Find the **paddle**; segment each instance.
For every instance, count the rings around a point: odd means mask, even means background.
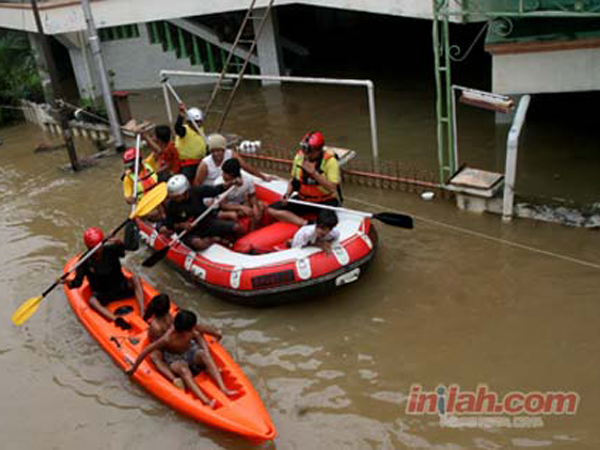
[[[59,284],[71,273],[74,271],[103,245],[110,239],[116,235],[128,222],[137,217],[142,217],[148,214],[164,201],[167,195],[167,188],[166,183],[161,183],[145,195],[140,201],[135,209],[126,220],[115,229],[101,242],[91,249],[84,253],[75,266],[61,276],[47,289],[39,296],[28,299],[15,311],[11,318],[12,322],[17,326],[21,326],[26,321],[35,313],[43,299]]]
[[[139,242],[140,238],[138,226],[134,221],[129,221],[125,229],[124,236],[124,242],[126,250],[134,251],[139,249]],[[141,133],[136,133],[136,147],[134,168],[133,191],[133,197],[135,202],[132,206],[131,212],[135,211],[138,193],[139,167],[140,150],[141,140]]]
[[[413,228],[413,220],[411,216],[390,212],[374,213],[370,213],[352,210],[340,207],[335,207],[316,203],[300,201],[301,200],[288,199],[287,201],[291,203],[330,210],[340,212],[359,215],[371,218],[376,219],[388,225],[402,228],[411,229]]]
[[[163,81],[167,87],[167,88],[171,93],[178,104],[179,105],[183,104],[182,103],[181,99],[176,92],[169,82],[167,80]],[[206,137],[203,132],[198,126],[194,120],[190,117],[188,112],[186,110],[186,117],[188,120],[192,125],[197,133],[205,139],[206,139]]]
[[[169,243],[169,244],[162,249],[155,252],[142,263],[142,267],[152,267],[155,265],[165,257],[172,246],[180,240],[191,230],[204,218],[208,215],[208,213],[218,206],[220,203],[235,186],[232,186],[223,193],[218,196],[216,201],[215,201],[199,216],[193,221],[189,229],[184,230],[174,237]]]

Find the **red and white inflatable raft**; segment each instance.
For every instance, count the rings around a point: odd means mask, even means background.
[[[201,252],[196,252],[180,242],[172,246],[166,258],[178,268],[190,275],[193,280],[207,288],[213,293],[230,301],[251,306],[267,306],[312,297],[317,294],[326,293],[355,281],[364,273],[375,253],[377,245],[377,233],[369,218],[355,213],[338,212],[340,238],[339,243],[333,246],[331,255],[315,247],[296,249],[286,248],[286,243],[291,239],[299,227],[288,223],[277,222],[251,232],[239,239],[232,249],[216,244]],[[267,205],[280,200],[286,189],[288,182],[281,180],[266,182],[255,179],[257,197]],[[170,239],[158,233],[153,224],[138,219],[141,238],[148,246],[156,250],[162,249],[169,243]],[[249,249],[264,251],[273,250],[268,253],[248,254]]]

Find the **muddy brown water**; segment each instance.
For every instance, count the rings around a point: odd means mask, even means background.
[[[600,447],[600,376],[598,326],[600,319],[600,264],[598,232],[522,220],[504,226],[496,216],[464,214],[445,201],[423,202],[417,195],[346,186],[347,206],[359,209],[400,211],[416,216],[414,231],[378,225],[381,248],[369,272],[354,284],[326,298],[270,309],[245,309],[212,297],[162,263],[142,272],[141,263],[148,250],[128,255],[126,265],[140,272],[182,306],[196,310],[206,321],[223,329],[225,345],[254,384],[277,427],[278,438],[260,448],[299,449],[340,448],[349,449],[490,449],[536,447],[555,449],[591,449]],[[43,135],[32,125],[20,124],[0,129],[4,144],[0,149],[0,278],[2,282],[0,313],[1,410],[0,433],[3,449],[246,449],[252,446],[239,438],[189,420],[149,396],[122,373],[76,320],[60,288],[54,291],[22,329],[12,326],[8,317],[25,299],[40,294],[55,278],[68,258],[81,249],[80,235],[87,226],[115,227],[128,212],[119,189],[120,161],[115,157],[102,159],[98,165],[76,174],[58,168],[68,161],[64,152],[32,153]],[[242,95],[229,126],[240,134],[277,145],[294,145],[307,129],[321,128],[332,143],[356,147],[361,155],[369,154],[368,128],[362,91],[300,88],[258,92]],[[578,392],[582,401],[573,416],[543,416],[543,426],[529,429],[503,428],[442,429],[437,415],[419,416],[405,414],[411,384],[420,382],[426,390],[457,383],[465,391],[484,383],[498,393],[560,390]],[[382,94],[379,109],[382,153],[417,160],[423,167],[436,168],[431,93],[393,91]],[[467,112],[466,152],[493,167],[497,158],[484,153],[479,144],[495,150],[496,130],[488,120]],[[165,120],[159,92],[145,92],[131,105],[135,114],[156,121]],[[592,197],[589,184],[572,188]],[[89,155],[91,147],[79,141],[79,152]],[[192,104],[197,90],[182,90]],[[598,177],[591,167],[586,175]]]

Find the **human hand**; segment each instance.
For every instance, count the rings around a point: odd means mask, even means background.
[[[187,113],[187,108],[186,106],[183,102],[179,104],[179,110],[180,114],[184,116],[185,117]]]
[[[306,172],[306,173],[310,175],[314,175],[315,173],[315,163],[311,162],[306,159],[304,159],[302,165],[302,170]]]

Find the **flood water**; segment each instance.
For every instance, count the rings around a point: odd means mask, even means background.
[[[591,449],[600,447],[600,376],[598,326],[600,318],[600,261],[598,232],[524,220],[505,225],[495,216],[460,213],[449,201],[424,202],[415,194],[373,190],[346,185],[347,206],[370,211],[394,210],[415,216],[414,231],[378,225],[381,247],[367,275],[332,296],[276,308],[249,309],[231,305],[202,291],[163,263],[142,271],[141,262],[149,253],[144,248],[126,258],[126,265],[142,274],[184,308],[190,308],[224,331],[224,344],[254,384],[277,428],[278,438],[260,448],[295,449],[495,449],[506,448]],[[250,449],[248,442],[185,418],[149,396],[118,369],[78,322],[59,288],[48,296],[36,314],[20,329],[10,324],[10,315],[26,299],[40,294],[55,279],[68,259],[82,249],[81,234],[88,225],[111,229],[127,215],[119,180],[122,165],[117,157],[103,158],[97,166],[75,174],[59,168],[68,161],[64,152],[32,153],[43,134],[32,125],[20,124],[0,129],[4,144],[0,149],[0,281],[0,312],[1,410],[0,433],[3,449]],[[272,145],[292,148],[308,129],[322,129],[331,144],[354,147],[364,158],[369,152],[366,94],[355,89],[299,87],[248,92],[240,97],[228,129]],[[514,391],[576,391],[581,399],[576,415],[542,416],[543,425],[535,428],[442,428],[438,416],[406,414],[408,390],[417,382],[427,391],[457,383],[463,391],[473,391],[482,382],[501,395]],[[397,85],[377,92],[382,156],[416,161],[421,167],[436,170],[433,94],[429,90]],[[578,194],[590,201],[598,200],[598,155],[591,155],[598,137],[588,134],[577,148],[589,159],[575,167],[557,162],[551,167],[579,175],[572,184],[559,177],[554,184],[544,182],[544,175],[520,178],[521,187],[543,187],[546,195]],[[491,170],[503,166],[495,142],[504,140],[489,114],[465,111],[463,147],[466,157]],[[557,156],[578,128],[560,132],[542,121],[528,136],[545,136],[544,144],[531,144],[525,157],[530,164]],[[165,121],[160,92],[144,92],[131,104],[135,117]],[[191,105],[200,91],[180,90]],[[79,141],[79,152],[89,154],[92,150]]]

